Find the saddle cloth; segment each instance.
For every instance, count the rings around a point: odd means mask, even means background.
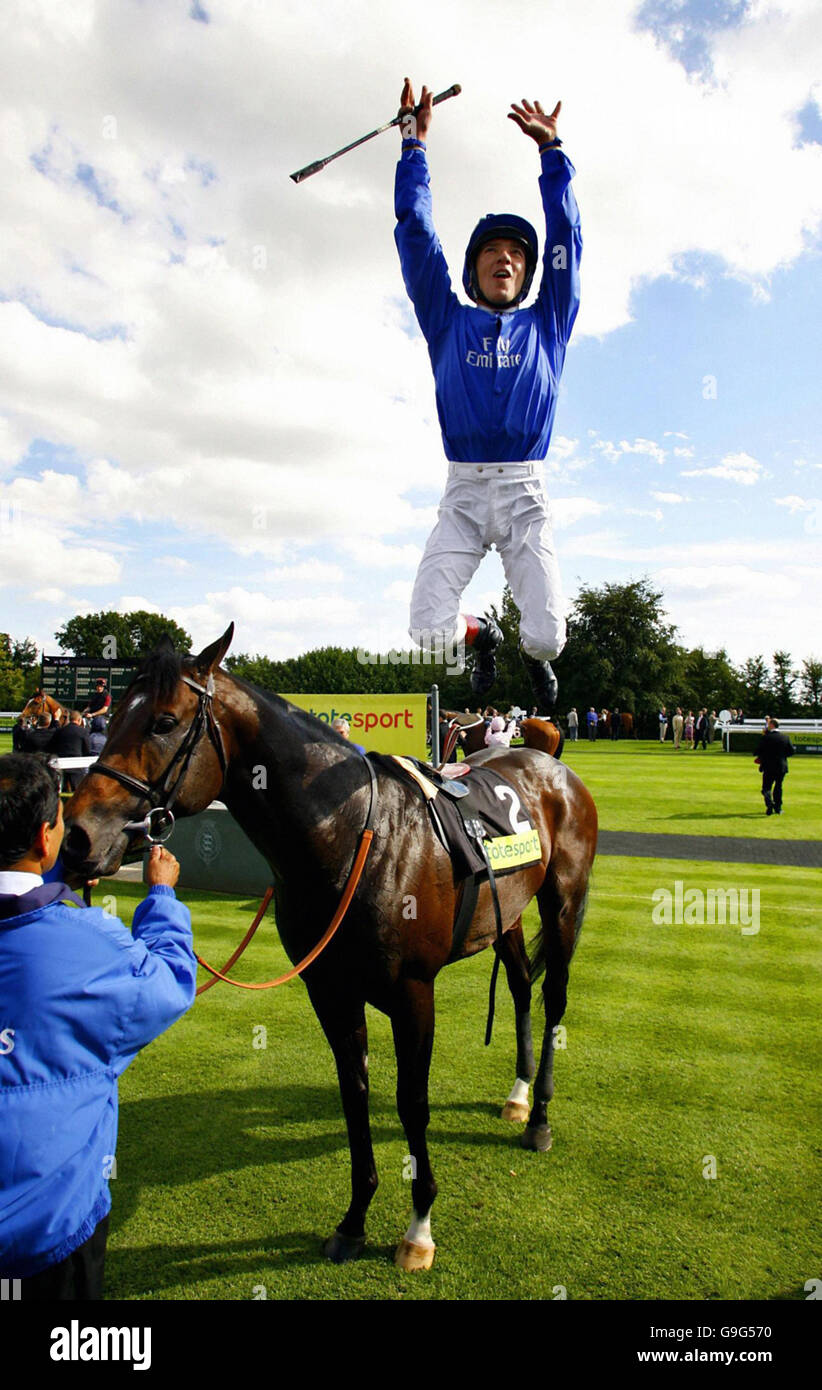
[[[417,760],[369,752],[369,759],[382,770],[418,787],[425,800],[435,833],[451,857],[455,884],[475,875],[487,876],[487,863],[477,844],[477,834],[482,837],[494,875],[509,873],[540,860],[542,855],[539,833],[513,784],[491,768],[471,768],[467,775],[455,781]]]

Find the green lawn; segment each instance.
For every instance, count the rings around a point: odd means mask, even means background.
[[[444,970],[439,977],[429,1139],[440,1194],[434,1209],[435,1266],[428,1274],[400,1274],[391,1258],[410,1213],[410,1186],[403,1176],[406,1147],[394,1106],[395,1072],[390,1026],[379,1014],[369,1013],[373,1132],[381,1186],[371,1207],[366,1254],[353,1266],[330,1266],[320,1248],[348,1205],[348,1153],[332,1058],[300,981],[263,996],[216,986],[174,1028],[142,1052],[120,1083],[121,1115],[106,1296],[133,1299],[288,1299],[550,1299],[562,1288],[570,1299],[805,1299],[804,1282],[819,1275],[819,943],[822,913],[819,870],[599,856],[588,915],[571,974],[566,1047],[557,1054],[553,1149],[547,1156],[524,1152],[498,1111],[514,1080],[513,1010],[501,983],[493,1046],[482,1047],[491,953]],[[822,759],[796,757],[785,785],[786,815],[765,818],[752,761],[743,756],[673,750],[669,743],[567,744],[567,760],[591,787],[605,829],[817,839],[822,835]],[[716,887],[759,890],[759,931],[744,933],[738,925],[655,925],[653,893]],[[256,903],[188,892],[199,950],[212,960],[224,960],[249,923]],[[237,969],[242,980],[271,978],[287,963],[270,921]],[[107,885],[127,923],[143,890],[119,882]]]
[[[822,757],[805,754],[792,757],[784,784],[784,814],[779,817],[764,815],[760,773],[749,754],[725,754],[717,743],[704,750],[674,750],[670,740],[665,744],[627,740],[615,744],[604,741],[566,743],[563,760],[582,777],[597,802],[600,824],[603,829],[696,835],[745,836],[770,839],[822,839]]]
[[[557,1054],[553,1150],[545,1156],[524,1152],[497,1113],[513,1081],[513,1006],[501,985],[493,1045],[482,1047],[491,952],[443,971],[437,985],[438,1022],[431,1086],[430,1150],[441,1192],[434,1209],[435,1265],[427,1274],[402,1274],[391,1263],[393,1247],[408,1222],[411,1189],[402,1176],[406,1147],[394,1106],[395,1072],[390,1027],[381,1014],[369,1013],[373,1129],[381,1186],[371,1207],[366,1254],[354,1266],[330,1266],[319,1251],[348,1201],[348,1157],[332,1059],[301,982],[259,997],[217,985],[179,1024],[143,1052],[121,1081],[121,1118],[107,1287],[108,1297],[209,1299],[296,1298],[329,1299],[550,1299],[560,1285],[571,1299],[711,1299],[804,1298],[804,1281],[818,1275],[818,1104],[819,1008],[815,981],[822,916],[818,871],[601,857],[597,862],[589,912],[571,976],[566,1049]],[[719,885],[760,889],[760,931],[744,935],[737,926],[654,926],[651,893],[680,879],[687,888]],[[196,940],[209,959],[224,958],[250,918],[253,904],[191,894]],[[240,979],[268,978],[286,963],[272,926],[259,934],[239,968]],[[117,884],[118,907],[127,921],[140,890]],[[258,1024],[268,1029],[265,1049],[252,1045]]]

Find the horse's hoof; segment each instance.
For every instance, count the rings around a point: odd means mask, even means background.
[[[546,1152],[552,1148],[552,1132],[549,1125],[531,1126],[529,1125],[521,1136],[522,1147],[537,1152]]]
[[[395,1265],[402,1269],[409,1271],[427,1269],[431,1267],[434,1261],[435,1245],[423,1246],[403,1238],[395,1251]]]
[[[501,1119],[514,1123],[523,1123],[527,1122],[530,1112],[529,1106],[521,1102],[516,1102],[508,1100],[502,1108],[501,1115]]]
[[[357,1237],[350,1237],[336,1231],[325,1243],[323,1249],[325,1256],[335,1263],[342,1263],[354,1260],[361,1254],[365,1243],[365,1236]]]

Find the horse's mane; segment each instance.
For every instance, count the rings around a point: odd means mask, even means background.
[[[135,683],[139,681],[143,689],[147,689],[152,699],[160,701],[171,699],[181,678],[185,657],[169,645],[164,643],[143,659],[134,679]]]
[[[308,734],[313,742],[324,741],[347,749],[356,756],[360,756],[351,746],[350,741],[345,739],[332,727],[331,723],[321,719],[299,706],[292,704],[275,692],[239,678],[231,672],[231,676],[239,685],[253,693],[263,707],[274,710],[287,708],[291,716]]]

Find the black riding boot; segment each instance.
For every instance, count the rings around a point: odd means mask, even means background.
[[[558,696],[558,683],[551,666],[547,661],[541,661],[532,657],[520,647],[520,655],[530,679],[536,700],[539,713],[553,718]]]
[[[503,643],[503,634],[494,620],[486,617],[477,619],[479,630],[471,647],[476,654],[473,670],[471,674],[471,689],[475,695],[484,696],[491,688],[496,679],[497,673],[495,651]]]

